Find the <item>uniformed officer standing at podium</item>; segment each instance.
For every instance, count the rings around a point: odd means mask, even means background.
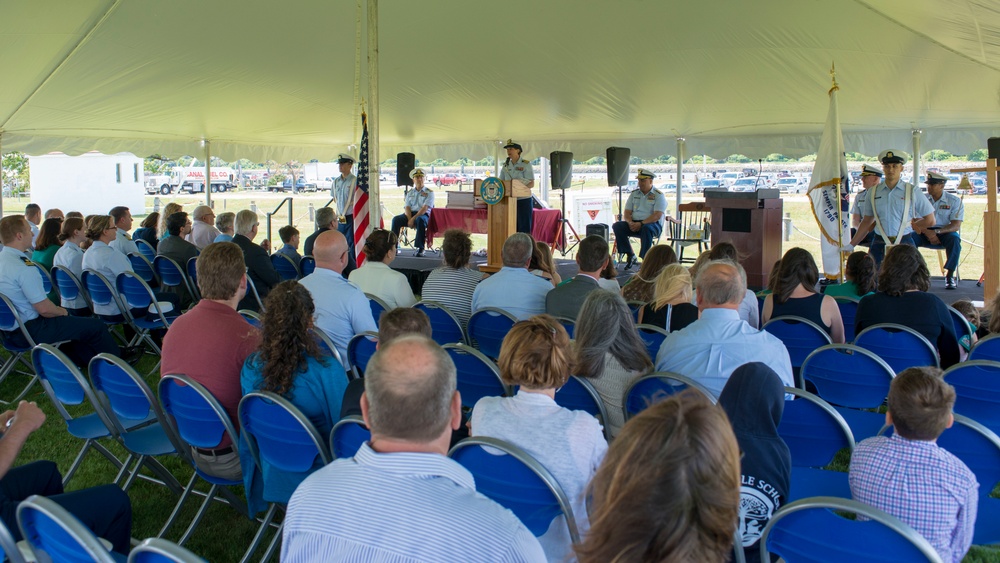
[[[520,180],[525,182],[529,190],[534,187],[534,175],[531,163],[521,158],[522,146],[509,138],[504,147],[507,152],[507,158],[500,171],[500,179],[505,181]],[[517,197],[516,211],[517,215],[516,224],[517,231],[531,235],[532,231],[533,210],[532,197]]]
[[[613,224],[612,229],[616,238],[617,252],[625,254],[627,258],[624,269],[628,270],[635,264],[636,260],[629,237],[639,237],[641,242],[639,257],[643,258],[652,245],[653,240],[661,234],[667,203],[665,195],[653,186],[652,181],[656,174],[644,169],[639,169],[637,175],[638,189],[632,192],[626,202],[623,211],[624,220]],[[667,217],[669,221],[677,223],[675,219]]]

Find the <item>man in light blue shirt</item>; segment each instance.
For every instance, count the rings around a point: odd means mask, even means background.
[[[928,172],[926,181],[927,187],[927,197],[933,208],[935,220],[933,227],[927,228],[914,224],[915,242],[918,247],[945,248],[947,259],[945,265],[945,288],[953,290],[957,288],[953,273],[958,266],[961,253],[961,238],[959,233],[964,217],[964,207],[962,198],[954,194],[945,192],[944,187],[948,178],[936,172]]]
[[[531,316],[546,313],[546,295],[552,288],[551,282],[531,273],[528,269],[533,251],[533,243],[531,237],[522,233],[515,233],[505,241],[502,251],[503,266],[501,270],[479,283],[473,294],[471,306],[472,313],[484,308],[490,307],[502,309],[520,320],[525,320]]]
[[[288,563],[320,561],[378,561],[385,562],[446,561],[539,562],[547,560],[538,541],[513,513],[475,491],[473,474],[446,456],[453,430],[462,424],[461,399],[456,387],[456,369],[448,354],[426,336],[412,335],[393,340],[374,355],[366,368],[361,406],[362,416],[372,435],[353,458],[337,460],[309,476],[292,494],[284,522],[281,561]]]
[[[870,253],[879,267],[884,256],[886,246],[904,244],[915,246],[913,227],[925,228],[934,226],[934,211],[927,199],[909,183],[901,181],[901,174],[908,155],[900,151],[887,150],[880,153],[879,158],[883,166],[884,180],[869,191],[861,208],[862,221],[851,241],[852,247],[863,241],[869,232],[874,228],[875,236],[870,247]]]
[[[507,159],[501,166],[499,179],[506,181],[519,180],[524,181],[530,191],[534,185],[534,179],[533,168],[530,162],[526,161],[522,158],[522,146],[509,138],[504,147],[507,153]],[[516,202],[516,229],[518,233],[532,234],[533,216],[533,206],[531,194],[526,197],[517,197]]]
[[[692,378],[703,385],[717,397],[735,369],[749,362],[763,362],[777,373],[785,386],[795,386],[789,354],[781,340],[766,332],[752,327],[740,318],[738,310],[746,292],[746,285],[734,264],[726,259],[708,263],[699,273],[697,280],[697,302],[700,318],[680,331],[669,333],[660,348],[656,360],[656,370],[676,373]]]
[[[363,292],[344,278],[342,273],[348,262],[348,249],[346,237],[338,231],[328,230],[319,235],[316,239],[313,250],[316,266],[315,271],[299,281],[311,293],[315,307],[315,325],[329,336],[345,364],[345,369],[350,369],[347,360],[347,347],[351,338],[357,334],[368,331],[377,332],[377,327],[373,318],[369,302]]]
[[[431,210],[434,206],[435,197],[433,191],[424,185],[425,172],[420,168],[416,168],[410,172],[410,176],[415,182],[414,188],[408,192],[405,198],[404,213],[396,216],[392,220],[391,226],[392,232],[399,236],[400,230],[405,227],[416,228],[416,233],[415,245],[417,250],[416,256],[421,258],[424,254],[426,227],[429,221]]]
[[[622,211],[624,219],[613,224],[612,229],[615,235],[617,251],[626,255],[625,271],[629,269],[635,264],[636,258],[631,245],[630,237],[640,237],[639,257],[643,258],[652,245],[654,239],[661,234],[667,206],[666,197],[660,190],[654,188],[652,182],[656,175],[645,169],[639,169],[637,174],[638,188],[630,194]],[[680,222],[670,217],[665,219],[674,223]]]
[[[139,254],[138,247],[129,234],[133,224],[133,220],[129,208],[124,206],[118,206],[111,209],[109,214],[114,221],[116,229],[116,238],[109,245],[109,246],[125,255],[134,254]]]
[[[337,228],[346,238],[349,251],[349,264],[348,271],[356,269],[354,246],[353,208],[354,204],[354,192],[357,182],[357,178],[351,171],[355,161],[352,156],[345,154],[339,154],[338,163],[341,175],[333,180],[331,188],[331,196],[334,200],[339,218]]]

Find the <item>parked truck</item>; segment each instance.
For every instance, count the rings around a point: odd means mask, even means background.
[[[147,194],[155,194],[168,195],[174,192],[184,192],[197,193],[204,192],[205,180],[205,169],[201,167],[177,167],[172,170],[170,175],[153,175],[146,177],[145,190]],[[220,167],[211,169],[211,192],[224,192],[236,187],[236,173],[233,169],[226,167]]]

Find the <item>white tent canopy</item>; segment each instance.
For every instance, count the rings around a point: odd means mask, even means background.
[[[607,146],[627,146],[641,158],[676,153],[676,137],[686,138],[686,154],[766,156],[771,153],[799,156],[815,152],[826,113],[830,63],[836,63],[845,149],[872,155],[889,146],[909,150],[913,128],[923,130],[921,146],[963,154],[985,146],[986,137],[1000,135],[1000,11],[993,0],[767,0],[760,2],[623,0],[606,4],[553,1],[510,0],[501,3],[380,0],[379,140],[383,159],[406,149],[422,160],[495,155],[497,142],[512,137],[524,144],[528,158],[568,149],[580,160],[602,153]],[[210,140],[212,154],[225,159],[328,160],[359,140],[359,108],[354,106],[357,3],[344,1],[98,0],[10,0],[0,6],[0,148],[38,154],[52,151],[200,155],[202,139]],[[367,93],[367,75],[363,70],[358,91]]]

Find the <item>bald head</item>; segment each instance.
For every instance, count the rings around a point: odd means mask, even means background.
[[[315,240],[313,250],[313,255],[316,261],[317,268],[322,268],[331,270],[342,273],[347,264],[348,258],[346,254],[348,249],[346,237],[337,230],[331,229],[320,234]]]
[[[733,263],[727,260],[718,260],[707,263],[699,272],[696,283],[697,293],[697,298],[699,309],[712,308],[738,308],[746,293],[746,286],[738,267]]]
[[[416,443],[429,443],[439,439],[448,431],[452,417],[451,408],[456,389],[456,368],[448,354],[429,338],[419,335],[407,335],[391,341],[377,352],[366,367],[365,386],[368,419],[373,435]]]

